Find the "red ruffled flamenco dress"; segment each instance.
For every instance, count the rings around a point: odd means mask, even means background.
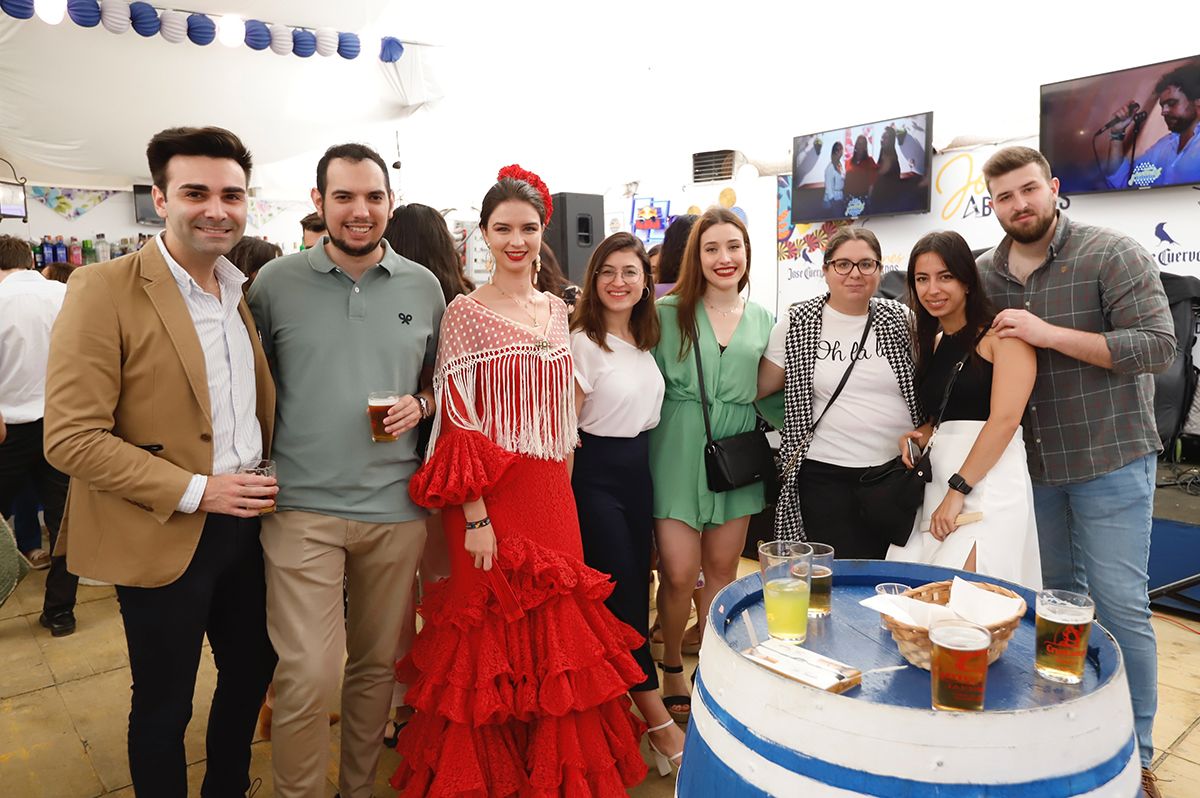
[[[420,609],[424,624],[408,657],[397,665],[397,678],[410,686],[405,700],[417,713],[400,734],[397,749],[405,759],[390,781],[405,797],[620,796],[646,776],[638,742],[646,726],[629,711],[628,689],[645,678],[630,652],[642,642],[635,630],[617,620],[602,603],[613,589],[609,577],[584,565],[575,505],[564,461],[577,440],[566,308],[556,297],[544,331],[518,325],[468,297],[458,297],[449,305],[442,326],[435,381],[439,410],[428,460],[410,482],[411,497],[426,507],[441,508],[451,559],[451,576],[429,590]],[[461,504],[483,497],[499,546],[492,571],[477,569],[464,547],[466,525]]]

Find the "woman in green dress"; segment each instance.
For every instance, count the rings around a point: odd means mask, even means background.
[[[750,517],[765,507],[761,482],[719,494],[708,489],[704,465],[705,432],[694,352],[697,330],[714,440],[750,431],[756,423],[754,404],[758,363],[767,344],[774,319],[767,310],[740,297],[749,282],[750,244],[745,224],[730,210],[714,206],[704,213],[691,230],[677,286],[657,303],[662,334],[654,356],[667,384],[659,425],[651,431],[650,454],[654,493],[655,532],[661,577],[657,606],[665,646],[662,661],[664,699],[676,720],[685,720],[690,710],[688,683],[682,670],[681,649],[692,593],[702,566],[705,580],[697,610],[703,619],[715,594],[735,579]]]

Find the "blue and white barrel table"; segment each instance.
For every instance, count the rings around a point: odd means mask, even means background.
[[[989,668],[983,713],[940,712],[930,709],[930,673],[914,666],[868,674],[873,669],[905,664],[888,632],[880,629],[878,614],[858,605],[881,582],[900,582],[915,586],[959,576],[979,580],[974,574],[915,564],[869,561],[836,562],[831,617],[810,620],[806,647],[863,670],[863,684],[839,695],[810,688],[762,668],[739,654],[750,642],[742,611],[747,609],[759,639],[767,637],[759,575],[742,578],[722,591],[714,601],[701,654],[683,763],[675,788],[680,798],[814,798],[861,795],[891,798],[1064,798],[1071,796],[1132,798],[1140,793],[1140,768],[1128,688],[1120,653],[1112,637],[1100,625],[1093,625],[1083,682],[1076,686],[1054,684],[1034,674],[1034,592],[1010,583],[987,578],[1021,594],[1030,608],[1002,657]]]

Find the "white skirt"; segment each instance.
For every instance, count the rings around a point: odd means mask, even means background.
[[[1038,590],[1042,585],[1040,558],[1031,482],[1021,428],[1017,429],[998,461],[965,499],[961,513],[982,512],[982,520],[960,526],[942,542],[928,533],[930,517],[949,491],[947,480],[961,468],[985,423],[980,421],[946,421],[936,432],[931,454],[932,482],[925,488],[924,501],[908,543],[903,546],[890,545],[886,559],[962,568],[974,546],[976,550],[976,572],[1007,580]]]

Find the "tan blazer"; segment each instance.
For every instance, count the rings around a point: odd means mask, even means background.
[[[120,585],[154,587],[171,583],[184,573],[197,547],[207,514],[175,512],[193,474],[211,474],[213,455],[211,410],[203,350],[184,299],[156,242],[149,242],[137,253],[77,270],[72,276],[62,308],[52,332],[46,387],[45,444],[47,461],[70,476],[70,487],[58,544],[72,573]],[[243,299],[238,307],[253,346],[257,392],[256,412],[263,432],[263,454],[269,452],[274,419],[275,389],[251,313]]]

